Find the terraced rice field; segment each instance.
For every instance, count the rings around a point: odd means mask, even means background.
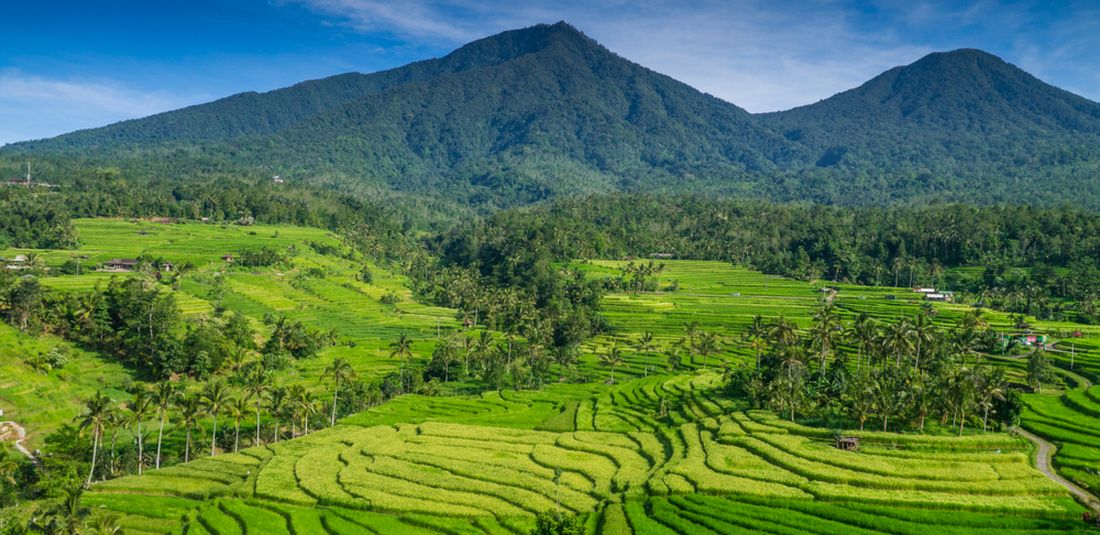
[[[1047,439],[1057,445],[1058,451],[1053,461],[1059,473],[1096,494],[1100,489],[1100,385],[1085,389],[1083,385],[1066,391],[1063,395],[1028,395],[1025,399],[1026,408],[1022,424],[1027,429]]]
[[[1035,529],[1075,529],[1082,509],[1029,464],[1029,443],[1003,434],[942,437],[863,432],[860,452],[834,449],[829,431],[786,422],[767,412],[747,411],[715,395],[720,376],[710,372],[632,381],[598,393],[586,386],[556,385],[541,391],[440,399],[429,405],[415,395],[346,419],[336,427],[294,440],[99,484],[89,498],[98,506],[121,513],[130,531],[201,533],[525,533],[539,512],[556,509],[587,515],[591,529],[607,533],[852,532],[919,532],[944,525],[954,532],[1024,532]],[[142,505],[162,501],[166,506],[145,514]],[[165,508],[175,517],[169,523],[162,519]]]
[[[322,370],[337,357],[346,357],[363,380],[378,377],[398,368],[399,361],[390,357],[389,344],[403,332],[410,337],[415,360],[427,359],[440,336],[454,332],[459,326],[453,310],[424,305],[413,300],[405,278],[357,256],[352,258],[321,254],[309,246],[310,242],[340,247],[340,241],[332,234],[321,229],[258,225],[249,227],[192,223],[167,224],[148,221],[86,219],[74,221],[82,246],[74,251],[9,249],[0,251],[0,258],[33,253],[52,269],[75,257],[90,267],[112,258],[135,258],[145,254],[181,265],[191,263],[195,269],[182,277],[178,289],[164,284],[161,290],[172,292],[185,317],[211,315],[215,307],[211,292],[215,274],[224,279],[222,303],[227,309],[245,314],[264,339],[267,335],[264,317],[282,315],[316,329],[335,332],[337,342],[312,359],[293,362],[290,369],[280,371],[277,379],[286,384],[300,383],[318,391],[326,389],[319,381]],[[30,446],[40,446],[39,440],[62,423],[70,422],[79,412],[83,400],[101,388],[118,400],[126,396],[118,389],[130,374],[123,367],[91,353],[76,351],[59,338],[26,336],[2,323],[0,337],[0,408],[28,428]],[[41,277],[42,284],[57,291],[84,291],[108,284],[112,277],[128,277],[134,274],[89,271],[84,274]],[[221,257],[267,246],[291,254],[289,265],[276,268],[245,268],[224,262]],[[22,363],[31,352],[46,351],[57,346],[71,349],[70,362],[63,370],[47,374],[35,373]],[[357,279],[364,264],[370,264],[375,279],[369,285]],[[397,305],[383,304],[383,296],[396,295]],[[310,269],[320,269],[324,276],[309,276]]]

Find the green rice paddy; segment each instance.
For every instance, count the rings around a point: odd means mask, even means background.
[[[539,390],[490,392],[476,396],[403,396],[340,421],[337,426],[294,439],[96,484],[84,501],[99,513],[118,513],[125,533],[265,534],[424,533],[526,534],[540,511],[557,510],[585,515],[589,532],[653,534],[738,533],[990,533],[1083,532],[1082,507],[1032,466],[1033,449],[1027,441],[1003,433],[945,436],[845,431],[862,439],[856,452],[835,449],[831,430],[798,425],[730,400],[721,393],[720,362],[750,362],[753,353],[738,338],[754,316],[785,317],[805,326],[827,283],[812,284],[769,276],[717,262],[668,261],[660,287],[676,282],[677,291],[610,294],[602,305],[611,330],[584,345],[577,373],[591,381],[554,383]],[[414,357],[426,360],[438,338],[462,330],[454,311],[414,302],[404,277],[352,254],[320,254],[309,241],[342,247],[336,236],[318,229],[258,226],[248,227],[113,220],[76,221],[82,245],[79,251],[34,251],[51,267],[76,257],[91,265],[110,258],[147,254],[195,268],[171,290],[188,318],[213,314],[214,275],[223,277],[221,306],[244,314],[262,331],[264,316],[281,315],[336,334],[337,343],[312,359],[295,362],[278,380],[323,389],[320,373],[335,357],[346,357],[360,376],[377,377],[398,367],[387,346],[401,332],[412,337]],[[68,344],[57,338],[27,336],[0,324],[0,409],[29,428],[32,443],[78,413],[80,400],[101,387],[116,394],[130,372],[98,356],[70,348],[70,361],[63,369],[39,374],[23,364],[26,354]],[[1066,375],[1066,389],[1027,396],[1023,426],[1059,444],[1058,471],[1082,485],[1100,490],[1100,390],[1087,382],[1100,376],[1100,329],[1034,321],[1037,330],[1053,333],[1080,331],[1082,337],[1058,341],[1058,350],[1071,348],[1075,375]],[[863,311],[883,320],[914,314],[922,304],[906,289],[833,285],[839,290],[833,300],[846,318]],[[722,336],[721,347],[705,366],[700,356],[683,354],[680,371],[669,372],[667,355],[683,337],[688,323]],[[245,269],[222,261],[223,255],[266,246],[294,250],[289,266]],[[61,292],[87,289],[120,275],[92,272],[83,275],[46,277],[42,283]],[[603,384],[609,371],[596,360],[612,343],[626,349],[625,362],[615,371],[617,384]],[[936,304],[936,323],[950,325],[970,309],[964,304]],[[573,263],[594,277],[617,275],[621,261]],[[985,318],[997,328],[1012,329],[1008,315],[989,311]],[[375,278],[369,285],[356,277],[364,263],[370,264]],[[1069,353],[1050,352],[1059,367],[1069,368]],[[1002,361],[1017,378],[1023,364],[1017,358]],[[654,335],[650,349],[638,346],[644,332]],[[383,303],[386,295],[397,295],[397,305]]]

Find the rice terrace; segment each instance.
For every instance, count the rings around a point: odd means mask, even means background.
[[[1094,77],[1100,8],[1085,3],[967,2],[558,2],[313,0],[77,3],[47,0],[6,5],[0,29],[9,39],[0,55],[0,535],[413,535],[1100,534],[1100,107]]]

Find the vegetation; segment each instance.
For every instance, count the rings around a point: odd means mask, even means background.
[[[758,116],[619,57],[563,22],[506,32],[471,43],[446,56],[375,74],[349,73],[265,93],[243,93],[207,104],[44,140],[15,144],[0,150],[0,173],[18,177],[27,157],[34,158],[39,174],[65,188],[88,183],[82,168],[114,168],[138,183],[173,178],[165,193],[180,199],[179,182],[247,176],[275,186],[274,175],[285,185],[334,186],[363,194],[396,193],[421,215],[429,202],[453,212],[467,208],[490,210],[570,195],[632,191],[695,192],[848,205],[904,204],[908,202],[1035,203],[1100,207],[1096,182],[1100,105],[1051,86],[989,54],[971,50],[932,54],[908,66],[895,68],[856,88],[812,105]],[[235,205],[198,202],[191,217]],[[300,214],[300,200],[290,197],[291,204],[276,209]],[[231,219],[263,218],[254,210]],[[139,196],[166,205],[168,197]]]

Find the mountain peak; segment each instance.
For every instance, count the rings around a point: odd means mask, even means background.
[[[558,47],[563,51],[578,53],[597,51],[606,51],[606,49],[571,25],[563,21],[552,24],[541,24],[519,29],[506,31],[468,43],[443,58],[444,63],[458,63],[463,68],[493,65],[512,60],[522,56]]]

